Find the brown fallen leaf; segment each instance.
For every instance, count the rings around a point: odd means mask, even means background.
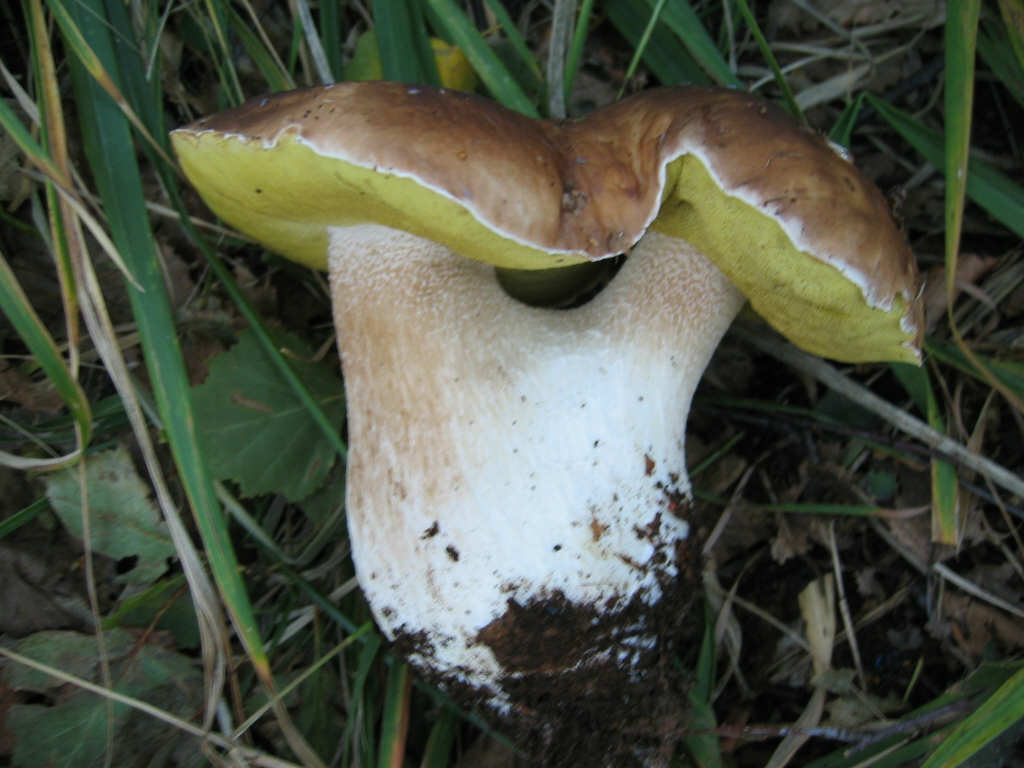
[[[35,380],[25,373],[18,367],[0,362],[0,400],[15,403],[28,411],[55,414],[63,408],[64,402],[49,378]]]
[[[965,595],[951,594],[946,596],[944,604],[947,619],[958,624],[961,631],[952,633],[962,650],[973,658],[978,659],[993,640],[997,641],[1009,652],[1018,651],[1024,647],[1024,624],[1018,619],[988,604]]]

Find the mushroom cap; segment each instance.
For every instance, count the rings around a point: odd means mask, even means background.
[[[880,192],[833,145],[768,102],[739,91],[693,87],[650,90],[572,121],[536,121],[480,97],[421,86],[377,82],[336,84],[263,97],[173,131],[172,140],[184,171],[213,211],[230,224],[288,258],[320,269],[326,265],[327,227],[373,222],[421,235],[467,257],[505,267],[539,269],[609,257],[629,250],[649,228],[691,241],[724,271],[764,318],[805,350],[846,361],[891,359],[918,362],[922,326],[916,263]]]

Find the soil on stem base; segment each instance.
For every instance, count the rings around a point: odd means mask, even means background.
[[[475,708],[514,742],[526,757],[526,764],[550,768],[667,766],[687,720],[687,677],[680,661],[700,640],[702,629],[701,612],[695,611],[701,594],[701,549],[712,520],[700,520],[699,505],[691,505],[676,496],[671,502],[691,522],[691,535],[674,548],[678,577],[661,579],[662,598],[651,606],[638,597],[615,611],[603,606],[574,604],[559,591],[522,605],[510,599],[505,613],[482,629],[476,640],[489,646],[508,673],[499,681],[512,704],[499,713],[493,705],[491,693],[446,679],[429,669],[421,669],[424,675],[450,692],[462,705]],[[423,649],[415,634],[396,637],[396,650],[405,653]]]

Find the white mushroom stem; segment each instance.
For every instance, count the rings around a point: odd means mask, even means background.
[[[506,681],[537,672],[550,675],[610,658],[627,670],[656,639],[636,620],[580,651],[578,659],[527,658],[491,642],[519,608],[551,602],[553,614],[571,606],[600,615],[658,602],[666,580],[677,577],[676,546],[689,532],[675,502],[690,492],[684,461],[684,430],[693,392],[712,352],[743,302],[741,295],[704,256],[675,239],[650,231],[611,282],[593,301],[570,311],[525,307],[501,291],[491,267],[464,259],[429,240],[375,225],[331,229],[329,263],[336,325],[346,384],[350,449],[347,495],[350,534],[357,575],[382,630],[391,638],[402,636],[413,645],[413,659],[448,678],[483,690],[500,709],[508,703]]]

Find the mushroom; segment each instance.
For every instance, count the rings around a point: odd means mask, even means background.
[[[745,300],[766,320],[807,351],[845,361],[918,360],[921,322],[915,262],[879,191],[856,170],[844,153],[770,104],[743,92],[691,87],[647,91],[571,122],[536,121],[469,94],[389,83],[347,83],[268,96],[173,131],[173,142],[184,172],[216,214],[270,249],[311,267],[328,269],[347,399],[350,452],[346,502],[355,570],[381,630],[435,679],[488,703],[495,712],[536,724],[551,710],[586,725],[600,719],[594,707],[640,700],[659,685],[644,671],[663,660],[663,646],[698,587],[700,543],[690,513],[683,435],[693,392],[715,347]],[[627,253],[623,267],[593,299],[567,311],[527,305],[504,292],[492,267],[537,270],[589,262]],[[545,709],[552,689],[563,691],[558,704]]]

